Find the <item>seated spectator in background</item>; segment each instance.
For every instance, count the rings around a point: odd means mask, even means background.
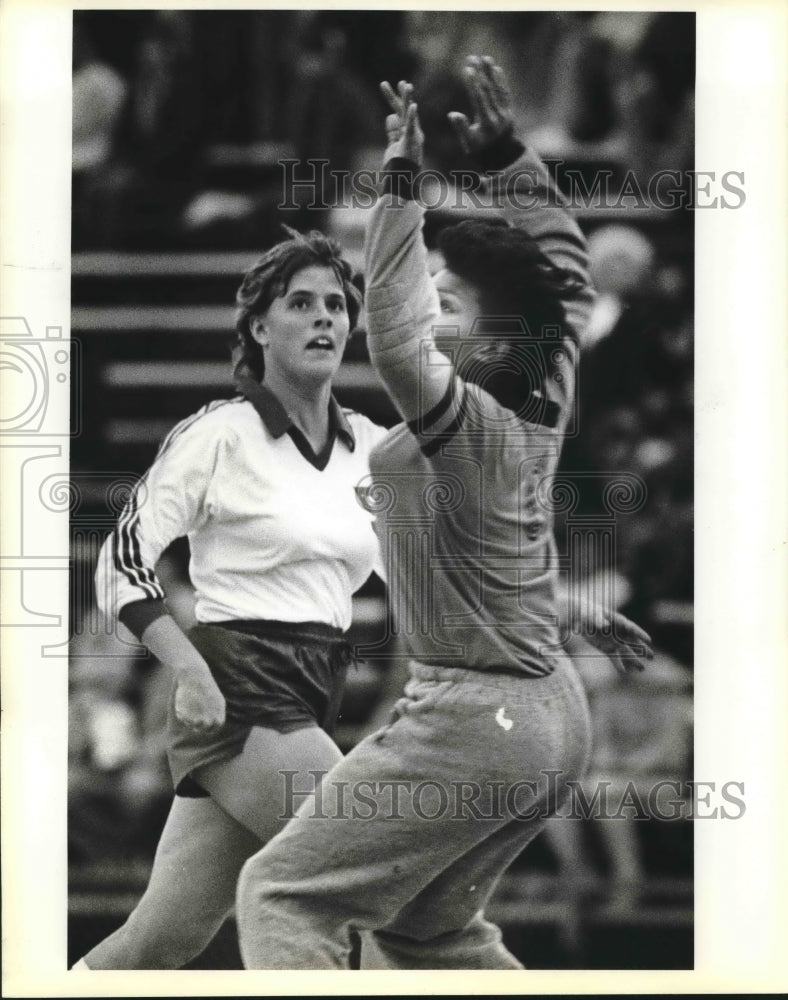
[[[128,94],[128,87],[122,75],[98,56],[88,32],[75,17],[73,41],[72,110],[72,174],[73,240],[77,247],[83,242],[91,226],[90,214],[85,203],[85,188],[93,177],[99,175],[109,161],[122,110]]]
[[[111,66],[99,58],[87,33],[77,21],[74,28],[73,50],[72,105],[72,171],[78,175],[102,165],[109,159],[115,131],[128,89],[123,77]]]
[[[82,193],[80,241],[87,245],[132,248],[157,246],[167,242],[177,230],[180,213],[199,186],[200,154],[204,142],[200,125],[200,104],[206,95],[199,94],[188,11],[153,11],[143,28],[127,98],[116,123],[111,151],[87,180]]]
[[[581,433],[568,443],[564,468],[568,473],[601,470],[634,473],[646,483],[647,503],[636,515],[619,516],[616,527],[617,559],[631,586],[631,602],[625,611],[643,619],[651,602],[669,597],[691,600],[692,460],[692,301],[689,287],[676,266],[660,260],[650,239],[632,226],[610,225],[594,230],[589,239],[590,269],[598,294],[584,339],[585,350],[579,380],[579,418]],[[586,509],[592,501],[586,481],[578,483]]]
[[[291,96],[289,121],[296,159],[306,160],[328,159],[332,171],[354,168],[354,150],[368,146],[377,134],[379,98],[371,83],[363,78],[353,64],[352,55],[358,57],[358,39],[349,34],[349,25],[341,19],[335,20],[332,12],[321,12],[302,40],[298,51],[294,53],[290,84]],[[331,204],[337,197],[332,188],[323,193],[323,201]],[[310,201],[315,201],[313,194],[306,194]],[[357,43],[349,50],[349,45],[354,39]],[[306,162],[301,169],[306,171]]]
[[[592,281],[597,292],[597,297],[586,329],[583,335],[583,347],[588,349],[612,332],[627,305],[652,280],[655,261],[655,249],[647,237],[633,226],[609,225],[593,231],[588,241],[589,265]]]
[[[692,168],[694,139],[693,116],[695,22],[691,13],[625,12],[596,12],[585,21],[573,23],[575,45],[563,47],[562,54],[567,61],[562,88],[558,87],[553,102],[553,117],[532,137],[536,148],[545,156],[581,156],[618,161],[624,168],[646,176],[659,169],[687,170]],[[580,96],[570,104],[562,98],[562,89]],[[556,85],[561,85],[560,74],[556,74]]]

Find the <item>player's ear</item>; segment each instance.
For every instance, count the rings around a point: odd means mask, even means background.
[[[249,324],[250,331],[254,340],[262,346],[267,346],[269,342],[267,329],[263,318],[259,316],[255,316],[250,319]]]

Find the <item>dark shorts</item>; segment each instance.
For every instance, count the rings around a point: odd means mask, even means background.
[[[226,701],[226,720],[222,728],[210,734],[198,733],[178,721],[174,712],[174,691],[170,701],[168,716],[168,758],[176,793],[188,797],[203,797],[207,794],[194,779],[193,772],[204,765],[236,756],[242,752],[252,726],[271,728],[283,733],[316,726],[332,734],[340,707],[348,665],[352,659],[352,650],[341,631],[321,623],[296,623],[233,620],[225,622],[194,625],[187,637],[207,662]]]

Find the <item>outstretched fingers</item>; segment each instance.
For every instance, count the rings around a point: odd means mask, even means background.
[[[418,108],[416,102],[408,104],[405,112],[404,129],[407,138],[410,142],[415,136],[415,133],[418,127]]]
[[[406,81],[400,81],[398,84],[398,92],[401,100],[406,107],[411,103],[414,88],[412,84]]]
[[[475,121],[479,122],[485,118],[485,110],[482,101],[478,82],[479,78],[479,73],[475,65],[469,59],[466,64],[463,70],[463,74],[466,83],[466,87],[471,104]]]
[[[402,122],[400,116],[395,113],[387,115],[385,122],[385,129],[388,142],[391,143],[398,141],[402,134]]]
[[[645,662],[654,658],[650,635],[619,612],[607,610],[599,604],[585,609],[584,621],[593,628],[585,636],[592,645],[607,656],[619,672],[624,673],[644,670]]]
[[[511,127],[513,115],[511,97],[504,73],[500,67],[488,56],[467,56],[463,72],[475,119],[470,127],[471,142],[477,147],[501,134]],[[459,133],[462,142],[463,134],[467,140],[467,132]],[[456,131],[463,126],[454,125]]]
[[[510,98],[508,85],[502,68],[494,64],[489,70],[489,74],[492,87],[496,97],[500,102],[508,105]]]
[[[491,95],[499,112],[504,115],[510,115],[512,102],[509,87],[503,70],[490,59],[485,56],[485,64],[487,79]]]
[[[465,153],[471,152],[472,144],[472,135],[470,123],[466,115],[460,112],[448,112],[448,118],[462,148]]]
[[[412,100],[414,87],[406,81],[399,81],[396,91],[388,81],[382,81],[380,85],[380,91],[392,112],[386,116],[385,127],[389,148],[388,155],[401,157],[411,160],[420,165],[423,157],[423,146],[424,138],[418,118],[418,105]]]
[[[395,114],[402,115],[404,108],[401,99],[388,82],[383,80],[380,84],[380,90],[384,98]]]
[[[653,659],[652,640],[648,633],[621,613],[616,612],[612,621],[615,634],[621,642],[635,649],[644,649],[642,656],[646,659]]]
[[[495,122],[498,116],[498,110],[492,82],[483,64],[473,68],[472,82],[483,117],[488,121]]]
[[[411,102],[413,91],[413,85],[405,81],[399,81],[396,92],[388,81],[382,81],[380,84],[380,89],[384,98],[394,112],[404,119],[407,109]]]

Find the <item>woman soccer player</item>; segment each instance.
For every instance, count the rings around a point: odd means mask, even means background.
[[[183,966],[207,945],[232,908],[242,863],[282,827],[288,812],[281,771],[294,772],[298,788],[311,779],[308,771],[326,771],[342,757],[331,737],[351,652],[343,636],[351,621],[351,596],[371,572],[379,551],[371,517],[357,502],[354,486],[368,473],[370,448],[385,432],[362,415],[341,409],[330,392],[347,339],[359,316],[360,298],[337,244],[317,233],[295,235],[268,251],[246,275],[238,293],[239,397],[212,403],[174,427],[101,552],[97,574],[98,602],[133,631],[158,659],[172,668],[175,684],[169,717],[169,757],[176,793],[156,854],[148,889],[126,923],[76,964],[91,969],[174,969]],[[167,611],[153,567],[170,541],[188,534],[198,623],[186,636]]]
[[[388,725],[361,742],[323,781],[321,811],[306,802],[286,828],[245,866],[239,883],[238,914],[242,954],[247,967],[275,969],[347,968],[351,931],[371,932],[388,968],[520,968],[483,911],[500,875],[556,811],[567,783],[583,775],[589,754],[588,713],[583,689],[569,657],[561,654],[557,623],[557,564],[548,489],[572,406],[576,341],[591,302],[583,237],[550,184],[544,165],[513,137],[509,97],[501,72],[490,60],[470,58],[466,71],[476,112],[473,124],[457,113],[451,117],[460,138],[485,171],[514,167],[486,190],[523,207],[516,228],[501,220],[465,222],[445,230],[440,243],[446,267],[431,279],[421,234],[423,209],[410,198],[409,184],[421,163],[422,136],[409,84],[383,88],[394,112],[388,118],[387,189],[371,212],[366,249],[368,332],[372,360],[404,420],[372,453],[371,507],[385,508],[378,525],[387,558],[390,595],[411,661],[410,679]],[[518,168],[530,190],[507,186]],[[648,637],[632,626],[628,651]]]

